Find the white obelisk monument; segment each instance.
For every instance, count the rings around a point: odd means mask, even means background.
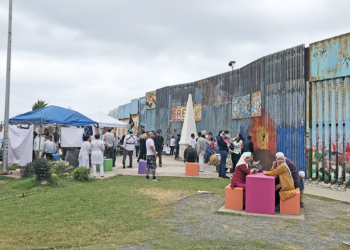
[[[192,96],[193,95],[189,94],[186,111],[181,134],[181,139],[179,143],[180,144],[179,153],[179,157],[182,158],[184,157],[184,150],[188,147],[190,138],[192,133],[197,134],[194,114],[194,110],[193,105]]]

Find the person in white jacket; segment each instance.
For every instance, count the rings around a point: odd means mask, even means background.
[[[231,172],[234,173],[235,168],[241,156],[242,147],[243,143],[243,138],[241,134],[237,134],[236,137],[231,140],[231,145],[230,150],[231,148],[231,154],[232,164],[233,164]]]
[[[89,156],[91,153],[91,137],[88,135],[86,135],[84,139],[86,140],[82,143],[80,151],[78,161],[79,159],[79,165],[80,167],[84,167],[88,169],[90,168],[89,157]]]
[[[100,140],[100,134],[95,134],[95,139],[91,144],[91,162],[93,169],[93,176],[95,179],[97,175],[96,172],[96,164],[99,164],[101,177],[104,177],[104,172],[103,163],[104,159],[103,158],[103,154],[105,149],[104,142]]]

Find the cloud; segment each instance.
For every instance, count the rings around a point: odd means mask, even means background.
[[[306,44],[348,32],[347,10],[350,6],[350,2],[337,0],[305,1],[202,1],[159,1],[74,0],[49,1],[45,0],[32,0],[30,1],[15,1],[13,7],[13,33],[10,117],[29,111],[36,100],[42,99],[51,104],[74,109],[84,114],[89,114],[101,110],[105,113],[136,98],[144,96],[145,92],[170,85],[195,81],[231,70],[226,63],[231,60],[237,61],[236,68],[241,67],[263,56],[300,44]],[[0,95],[4,95],[5,87],[8,4],[3,0],[0,4]],[[0,120],[3,120],[4,99],[0,96]]]

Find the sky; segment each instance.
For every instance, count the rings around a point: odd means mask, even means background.
[[[14,0],[13,9],[10,117],[28,112],[37,100],[43,100],[50,104],[72,109],[87,115],[98,111],[107,112],[136,98],[145,96],[146,92],[170,85],[192,82],[231,70],[227,62],[235,60],[237,69],[263,56],[304,43],[307,48],[310,43],[350,32],[348,16],[350,1],[346,0],[261,1],[255,0],[243,1],[230,0],[157,1],[81,0]],[[8,0],[0,0],[0,121],[4,120],[7,42],[8,28]]]

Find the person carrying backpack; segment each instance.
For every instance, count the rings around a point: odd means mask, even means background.
[[[159,167],[162,167],[162,155],[163,147],[165,142],[163,137],[161,136],[159,131],[156,131],[156,136],[154,138],[155,147],[157,154],[157,155],[159,159]]]

